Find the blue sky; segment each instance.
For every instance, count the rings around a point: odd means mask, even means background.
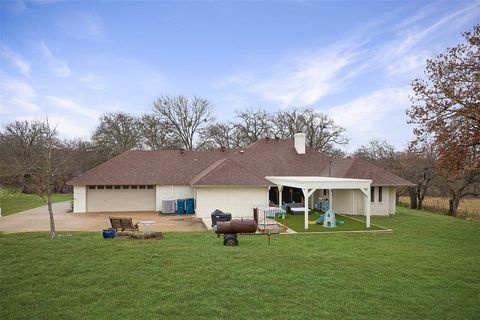
[[[312,107],[331,116],[340,125],[344,126],[351,141],[346,150],[350,151],[374,138],[384,139],[402,149],[412,137],[412,127],[406,124],[405,109],[409,106],[410,80],[423,75],[426,58],[462,41],[461,33],[480,21],[480,1],[374,1],[196,2],[114,2],[37,0],[0,2],[1,23],[0,46],[0,123],[4,124],[17,119],[41,119],[47,117],[57,125],[62,136],[88,138],[102,112],[122,111],[138,114],[151,112],[153,98],[162,94],[202,95],[214,102],[216,119],[221,121],[232,119],[236,110],[259,107],[272,111],[293,107]]]

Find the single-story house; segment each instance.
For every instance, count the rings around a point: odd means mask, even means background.
[[[74,187],[74,212],[162,211],[162,200],[194,198],[196,217],[207,220],[216,208],[231,213],[233,217],[251,217],[253,208],[260,206],[268,206],[272,203],[301,203],[312,209],[319,198],[328,198],[334,211],[346,214],[357,215],[361,214],[384,215],[395,214],[396,198],[396,188],[400,186],[411,186],[411,183],[383,169],[362,160],[348,157],[343,159],[331,158],[305,145],[305,134],[299,133],[292,139],[262,139],[245,148],[225,148],[203,151],[166,150],[156,151],[143,151],[135,150],[127,151],[70,180],[67,184]]]

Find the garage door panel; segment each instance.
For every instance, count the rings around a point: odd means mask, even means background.
[[[155,211],[155,189],[130,189],[126,190],[122,189],[121,190],[115,189],[89,189],[87,192],[87,212],[128,211]]]

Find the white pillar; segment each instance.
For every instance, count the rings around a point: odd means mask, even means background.
[[[333,206],[332,201],[333,197],[332,193],[332,189],[329,189],[329,208],[331,211]]]
[[[352,189],[352,214],[355,215],[355,189]]]
[[[306,188],[302,188],[302,189],[304,196],[304,229],[307,230],[309,225],[308,222],[308,189]]]
[[[282,194],[283,187],[282,185],[278,185],[277,187],[279,192],[279,207],[280,209],[283,203]]]
[[[316,189],[311,189],[310,191],[306,188],[302,188],[302,191],[304,195],[304,226],[306,231],[308,228],[308,206],[309,197],[314,193]]]
[[[371,190],[367,189],[366,196],[365,210],[366,220],[366,227],[369,228],[370,228],[370,210],[371,204],[370,191]]]

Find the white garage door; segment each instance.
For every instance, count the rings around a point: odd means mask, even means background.
[[[91,189],[87,188],[87,212],[98,212],[121,211],[155,211],[155,189]]]

